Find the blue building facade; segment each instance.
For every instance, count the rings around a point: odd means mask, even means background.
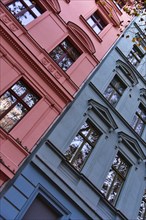
[[[105,219],[120,220],[133,219],[142,220],[146,219],[146,134],[146,58],[145,54],[146,42],[145,33],[138,17],[131,24],[103,60],[101,64],[96,68],[89,79],[83,86],[73,102],[69,105],[59,119],[42,139],[30,157],[25,162],[14,178],[6,185],[1,194],[1,219],[11,220],[14,219],[59,219],[63,220],[72,219],[80,220],[85,219]]]

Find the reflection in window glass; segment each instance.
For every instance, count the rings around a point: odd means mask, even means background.
[[[129,165],[127,163],[121,156],[117,154],[115,158],[111,168],[102,187],[101,191],[105,196],[107,199],[111,204],[115,204],[115,203],[123,185],[127,174],[129,169]]]
[[[104,93],[105,98],[115,107],[117,104],[119,100],[124,92],[126,88],[125,84],[121,81],[119,77],[116,75],[111,82],[107,88]]]
[[[142,134],[145,128],[146,124],[146,110],[143,105],[140,104],[139,107],[136,112],[133,118],[131,125],[136,132],[140,135]]]
[[[143,196],[139,211],[138,215],[137,220],[145,220],[146,218],[146,190]]]
[[[55,62],[65,71],[75,62],[80,55],[80,53],[71,43],[68,39],[66,39],[61,43],[56,47],[56,48],[51,51],[49,55],[50,55]]]
[[[0,125],[5,131],[9,132],[22,117],[38,102],[39,98],[36,94],[35,94],[26,86],[22,80],[19,80],[19,81],[7,91],[0,97]]]
[[[89,120],[87,120],[82,126],[78,133],[75,137],[71,143],[69,147],[65,153],[65,155],[67,159],[76,169],[80,171],[90,154],[97,142],[101,134],[101,133],[98,129],[93,126]]]
[[[7,7],[12,14],[17,18],[22,25],[26,25],[42,14],[44,11],[38,4],[38,2],[34,0],[17,0],[13,1],[10,1],[12,2],[8,4]]]

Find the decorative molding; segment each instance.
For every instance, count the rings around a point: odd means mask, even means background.
[[[46,0],[46,1],[53,10],[55,13],[59,14],[61,12],[61,8],[58,0]]]
[[[134,153],[137,158],[144,159],[145,157],[145,156],[142,150],[141,149],[141,148],[137,140],[135,139],[123,132],[118,132],[118,135],[119,143],[122,142]]]
[[[117,129],[118,127],[116,123],[108,109],[104,106],[97,102],[92,99],[88,100],[89,105],[91,105],[92,109],[96,112],[105,123],[110,127],[110,131]]]
[[[85,48],[86,46],[86,48],[90,54],[94,54],[96,51],[93,43],[89,37],[79,26],[74,23],[70,21],[67,23],[67,25],[68,29],[74,34],[83,45]]]
[[[132,69],[131,71],[131,69],[127,64],[120,60],[117,60],[116,62],[116,66],[122,70],[122,71],[125,75],[132,83],[134,85],[138,84],[138,80],[133,71]]]

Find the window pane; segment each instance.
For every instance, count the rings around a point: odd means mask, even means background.
[[[96,27],[93,27],[93,30],[98,34],[101,30],[98,26],[94,26]]]
[[[129,167],[126,163],[122,161],[118,170],[120,174],[124,177],[125,177],[128,171]]]
[[[40,11],[36,8],[34,8],[36,7],[32,8],[32,10],[37,17],[41,15]]]
[[[68,150],[66,151],[65,155],[67,159],[67,160],[71,160],[73,157],[78,148],[80,148],[80,146],[81,146],[83,142],[83,138],[79,135],[77,135],[73,140],[70,145]]]
[[[68,40],[67,39],[65,40],[61,43],[61,45],[65,50],[69,50],[72,46]]]
[[[91,146],[90,145],[86,143],[82,148],[78,155],[76,156],[78,157],[74,160],[73,165],[77,170],[80,170],[86,159],[91,150]]]
[[[29,93],[23,98],[25,99],[23,99],[26,104],[31,108],[38,100],[38,97],[35,97],[37,96],[31,93]]]
[[[66,56],[58,63],[61,68],[65,71],[73,64],[73,60],[67,56]]]
[[[89,18],[87,21],[90,26],[92,27],[94,24],[94,22],[92,18]]]
[[[135,131],[139,134],[141,134],[144,128],[144,122],[141,120],[139,120],[136,127],[135,126]]]
[[[18,19],[22,25],[26,25],[35,19],[28,10],[27,12],[26,12],[22,15],[18,17]]]
[[[111,186],[116,174],[115,171],[111,170],[110,170],[102,187],[101,191],[105,196],[109,193],[107,192],[109,191]]]
[[[110,102],[113,106],[117,106],[116,105],[120,98],[120,95],[116,92],[114,92],[110,100]]]
[[[81,133],[85,136],[87,136],[90,130],[90,128],[88,124],[87,123],[86,121],[82,126],[80,130],[80,134]]]
[[[138,115],[140,115],[141,118],[145,121],[146,121],[146,111],[144,109],[140,108],[139,107],[137,111]]]
[[[104,94],[105,98],[109,100],[109,98],[113,92],[114,90],[110,84],[105,91]]]
[[[8,109],[12,104],[16,102],[16,98],[9,92],[6,92],[0,99],[0,115]]]
[[[29,6],[33,5],[32,4],[32,1],[28,0],[24,0],[25,3]],[[36,2],[34,1],[33,1],[34,3]]]
[[[88,138],[89,140],[92,144],[92,145],[96,146],[95,145],[99,137],[99,132],[98,132],[95,130],[91,131],[91,132]]]
[[[145,220],[146,218],[146,191],[145,194],[143,196],[139,211],[138,215],[137,220]]]
[[[10,10],[12,14],[16,15],[21,11],[26,8],[24,6],[19,0],[14,1],[16,2],[10,4],[7,6],[9,10]]]
[[[27,109],[21,104],[19,103],[6,115],[5,115],[0,122],[1,126],[4,130],[8,132],[23,116],[27,113]]]
[[[110,193],[107,199],[108,199],[109,202],[113,204],[114,203],[119,192],[122,184],[121,180],[117,175],[114,180],[114,182],[111,188]]]
[[[58,46],[50,53],[50,55],[53,59],[54,61],[58,62],[58,60],[66,53],[60,48],[62,47]]]
[[[19,96],[20,96],[26,92],[27,88],[26,87],[22,82],[18,81],[14,86],[13,85],[11,89]]]

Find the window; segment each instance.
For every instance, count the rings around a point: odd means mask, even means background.
[[[97,142],[101,134],[101,133],[97,128],[96,129],[88,119],[82,126],[78,133],[75,137],[71,143],[69,147],[65,153],[65,155],[68,161],[79,171],[80,171],[90,154]]]
[[[136,132],[140,135],[141,135],[145,127],[146,123],[146,108],[143,108],[145,107],[141,104],[140,104],[135,114],[132,122],[131,125]]]
[[[21,80],[20,80],[15,84],[0,97],[0,125],[4,130],[8,132],[15,126],[18,121],[20,121],[23,116],[26,115],[29,110],[38,102],[39,98],[36,94],[33,93],[29,87],[25,85],[25,83]]]
[[[26,25],[32,21],[36,18],[40,16],[44,11],[44,9],[42,9],[38,3],[38,1],[34,0],[15,0],[11,1],[7,6],[7,7],[10,11],[19,21],[22,25]]]
[[[146,218],[146,190],[145,193],[143,196],[139,211],[138,215],[137,220],[145,220]]]
[[[138,33],[137,32],[134,39],[133,37],[133,43],[134,41],[140,50],[142,54],[143,52],[143,56],[146,52],[146,42],[144,38],[145,37],[143,37]]]
[[[123,185],[129,169],[129,166],[125,159],[119,154],[117,154],[115,158],[111,168],[102,187],[101,191],[105,196],[110,203],[114,205],[120,192]]]
[[[142,50],[141,51],[140,47],[135,44],[134,44],[132,49],[128,55],[127,57],[130,62],[135,66],[138,66],[144,56],[144,54]]]
[[[120,98],[124,92],[126,88],[126,86],[118,76],[116,75],[111,82],[107,88],[104,93],[105,98],[115,107],[118,102]]]
[[[101,32],[107,24],[106,24],[102,18],[101,18],[97,12],[97,10],[95,13],[90,16],[87,20],[87,22],[96,33],[99,34],[99,32]]]
[[[65,71],[74,63],[81,54],[72,44],[67,37],[63,42],[62,42],[49,54],[56,63]]]

